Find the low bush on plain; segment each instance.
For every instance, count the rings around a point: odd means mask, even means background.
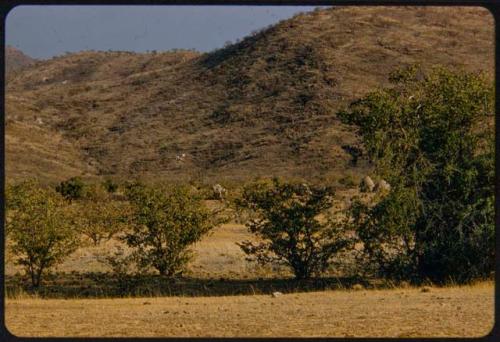
[[[139,267],[145,269],[151,267],[157,270],[163,276],[174,276],[182,273],[187,263],[191,258],[189,247],[194,243],[198,241],[213,228],[222,222],[218,217],[204,206],[199,196],[191,192],[185,187],[175,186],[168,189],[164,187],[149,187],[142,185],[136,184],[128,187],[127,194],[132,206],[132,211],[130,216],[131,232],[124,234],[124,241],[134,250],[133,255]]]
[[[32,286],[36,288],[40,286],[44,276],[48,270],[64,261],[64,259],[77,249],[79,241],[77,234],[71,223],[71,215],[66,202],[60,195],[50,188],[44,188],[34,181],[27,181],[10,188],[7,192],[7,212],[8,219],[6,223],[7,229],[11,243],[10,247],[16,263],[22,266],[30,277]]]
[[[352,242],[345,234],[343,221],[334,220],[326,211],[331,207],[334,194],[333,189],[326,187],[314,187],[298,183],[284,183],[275,178],[270,182],[259,182],[245,187],[241,198],[236,201],[238,206],[252,210],[256,215],[247,224],[249,231],[257,236],[262,242],[246,241],[238,244],[251,260],[255,260],[262,264],[276,263],[283,264],[291,268],[297,279],[305,279],[315,275],[320,275],[327,269],[335,255],[350,247]],[[318,216],[324,215],[323,219]]]

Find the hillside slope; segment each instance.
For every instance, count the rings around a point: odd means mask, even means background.
[[[11,46],[5,46],[5,64],[6,72],[9,73],[13,72],[34,64],[36,60],[25,54],[21,51]]]
[[[154,179],[179,178],[198,178],[214,180],[239,180],[262,176],[278,175],[331,181],[350,174],[358,175],[367,172],[367,164],[351,165],[349,155],[341,146],[358,144],[357,137],[335,118],[335,112],[350,101],[387,82],[387,75],[397,67],[415,63],[428,67],[442,65],[493,74],[493,20],[489,12],[480,8],[355,7],[326,9],[299,15],[244,39],[240,42],[207,54],[185,51],[142,54],[123,52],[85,52],[58,57],[25,69],[9,81],[7,92],[7,177],[13,178],[25,177],[30,164],[34,164],[33,175],[56,179],[73,173],[73,167],[89,175],[137,176]],[[29,143],[31,129],[20,133],[12,128],[22,125],[56,133],[68,147],[68,154],[56,162],[71,166],[53,169],[55,159],[60,157],[57,145],[48,138],[47,147],[46,163],[30,159],[29,151],[13,143],[13,136],[21,135]]]

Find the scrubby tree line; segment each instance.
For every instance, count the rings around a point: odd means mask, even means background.
[[[26,274],[30,275],[33,287],[39,287],[44,272],[60,263],[86,241],[81,236],[88,238],[94,245],[114,237],[126,243],[133,251],[129,257],[118,261],[123,262],[134,262],[140,270],[155,269],[162,275],[173,276],[181,273],[191,256],[188,247],[225,220],[219,212],[212,212],[203,205],[201,196],[192,192],[187,186],[149,186],[139,183],[125,184],[123,194],[116,194],[118,186],[106,180],[103,184],[86,184],[80,178],[76,177],[60,183],[54,188],[42,185],[33,180],[7,186],[6,197],[7,218],[6,225],[6,233],[10,243],[9,247],[16,257],[16,263],[24,267]],[[113,267],[117,259],[109,258],[109,264]]]
[[[236,197],[226,203],[234,212],[250,212],[246,225],[257,240],[237,242],[249,259],[263,264],[276,263],[289,267],[298,280],[321,275],[336,263],[343,252],[356,251],[358,265],[367,272],[391,279],[417,281],[428,279],[437,282],[455,281],[464,282],[489,276],[494,269],[494,168],[493,87],[485,75],[451,71],[440,68],[425,72],[414,66],[391,74],[389,87],[377,90],[356,101],[337,115],[340,119],[357,130],[363,142],[364,153],[373,164],[374,176],[387,180],[391,190],[374,196],[353,198],[351,206],[334,212],[332,205],[336,195],[332,187],[285,181],[277,179],[259,181],[246,185]],[[8,186],[6,196],[7,211],[6,231],[16,262],[24,267],[34,287],[38,287],[45,271],[62,261],[81,245],[83,234],[95,244],[115,237],[128,245],[132,251],[127,260],[133,261],[139,270],[155,269],[161,275],[170,277],[180,275],[191,258],[190,247],[217,226],[229,220],[228,215],[207,208],[202,192],[187,186],[148,186],[139,183],[117,184],[109,180],[99,184],[87,184],[78,178],[72,178],[51,189],[31,181]],[[113,267],[121,267],[116,259],[111,259]]]

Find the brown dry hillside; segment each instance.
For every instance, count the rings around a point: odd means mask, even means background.
[[[346,7],[319,10],[296,16],[250,36],[237,43],[207,54],[185,51],[141,54],[126,52],[84,52],[57,57],[26,68],[9,80],[6,99],[7,111],[7,178],[24,178],[30,173],[52,182],[71,175],[112,175],[116,177],[138,176],[157,179],[180,177],[226,180],[238,180],[271,175],[336,180],[346,175],[366,172],[367,164],[350,165],[350,155],[341,146],[357,144],[356,134],[346,129],[335,117],[335,112],[351,100],[387,82],[387,75],[397,67],[419,62],[425,67],[440,65],[493,74],[493,19],[487,10],[481,8]],[[35,148],[40,140],[44,141],[42,154]]]
[[[6,72],[9,73],[19,70],[35,63],[37,61],[29,56],[28,56],[18,49],[11,46],[6,46],[5,50]]]

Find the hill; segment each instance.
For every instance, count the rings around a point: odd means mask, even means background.
[[[88,51],[56,57],[25,68],[9,80],[6,99],[7,113],[6,140],[7,178],[14,179],[36,176],[50,182],[73,175],[127,177],[140,177],[154,179],[195,179],[226,182],[273,175],[336,182],[349,175],[356,177],[368,172],[370,166],[363,162],[353,165],[347,147],[359,145],[357,136],[336,119],[335,112],[350,101],[377,87],[387,84],[387,75],[397,67],[420,62],[424,68],[441,65],[473,71],[484,71],[493,76],[494,54],[493,17],[482,8],[386,7],[347,7],[325,9],[298,15],[213,52],[202,54],[191,51],[174,51],[157,53],[105,52]]]
[[[35,63],[37,61],[29,56],[28,56],[18,49],[11,46],[6,46],[5,51],[5,60],[6,72],[9,73],[19,70]]]

